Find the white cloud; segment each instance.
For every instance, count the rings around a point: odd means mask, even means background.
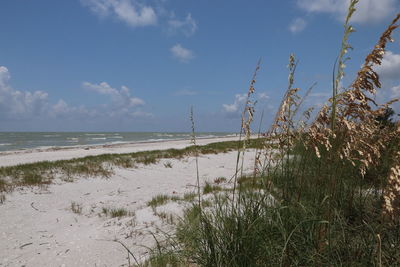
[[[292,22],[289,26],[289,30],[293,33],[298,33],[304,30],[307,24],[305,20],[301,18],[297,18],[292,21]]]
[[[179,44],[175,44],[170,50],[173,56],[179,60],[180,61],[186,63],[193,59],[194,57],[194,53],[190,50],[183,47]]]
[[[62,99],[58,100],[55,104],[50,104],[48,93],[43,91],[36,91],[32,92],[16,90],[9,85],[9,81],[11,77],[7,68],[0,65],[0,118],[5,119],[14,120],[27,119],[31,120],[38,119],[61,118],[84,120],[90,118],[107,118],[119,116],[135,118],[142,117],[150,117],[153,115],[138,108],[145,104],[143,100],[139,98],[131,96],[129,88],[122,86],[120,90],[113,88],[105,82],[98,84],[84,83],[85,87],[98,93],[110,96],[112,102],[111,105],[100,105],[92,109],[89,109],[83,105],[79,106],[70,106]]]
[[[175,33],[179,31],[181,32],[188,37],[193,35],[196,31],[198,27],[197,22],[193,19],[191,14],[189,12],[188,14],[184,20],[182,20],[176,19],[174,14],[173,13],[172,17],[168,22],[168,27],[169,25],[168,31],[171,33]]]
[[[31,92],[27,91],[21,91],[13,89],[8,83],[10,78],[10,74],[7,68],[3,66],[0,66],[0,115],[10,118],[28,118],[36,115],[40,115],[44,113],[48,105],[48,95],[46,92],[40,91]]]
[[[10,74],[7,68],[3,66],[0,66],[0,116],[11,120],[20,119],[47,118],[66,117],[70,118],[75,116],[80,117],[86,117],[95,116],[97,112],[96,110],[88,110],[83,106],[77,107],[69,106],[65,101],[61,99],[54,105],[50,104],[48,94],[47,92],[39,91],[32,92],[16,90],[9,85]]]
[[[269,99],[270,97],[264,92],[260,93],[257,94],[258,98],[258,99],[262,100],[263,99]]]
[[[54,112],[57,114],[64,114],[69,113],[70,109],[70,108],[66,102],[64,100],[60,99],[53,107]]]
[[[383,81],[392,80],[399,80],[400,78],[400,54],[396,54],[390,51],[387,51],[383,58],[381,65],[379,65],[375,66],[375,70]]]
[[[395,86],[391,88],[391,98],[400,98],[400,85],[396,86]]]
[[[154,10],[151,6],[147,6],[142,4],[135,0],[80,0],[84,5],[89,7],[92,12],[101,17],[114,17],[124,22],[130,26],[135,27],[153,25],[157,24],[157,16]]]
[[[377,92],[375,100],[378,104],[382,104],[394,99],[399,98],[400,98],[400,85],[392,86],[394,85],[384,85],[383,83],[383,87],[379,90],[377,90]],[[392,103],[390,107],[393,108],[396,113],[396,114],[400,114],[400,102],[398,101],[393,103]]]
[[[237,113],[243,112],[242,111],[243,109],[247,99],[247,94],[237,94],[236,93],[234,102],[231,104],[223,104],[223,110],[227,113],[232,113],[230,114]],[[255,100],[258,102],[265,101],[270,98],[265,92],[263,92],[255,94]]]
[[[234,103],[230,104],[223,104],[223,108],[225,112],[230,113],[235,113],[240,112],[245,103],[247,98],[247,94],[236,94],[235,97]]]
[[[121,86],[121,90],[111,87],[107,82],[102,82],[98,84],[93,84],[88,82],[84,82],[83,87],[87,89],[103,95],[107,95],[111,97],[111,105],[104,105],[102,112],[99,112],[104,116],[108,116],[113,118],[118,117],[132,117],[130,118],[147,117],[145,118],[153,117],[153,114],[146,112],[142,111],[139,107],[144,106],[145,102],[140,98],[131,96],[130,89],[125,86]]]
[[[50,111],[49,113],[50,117],[77,118],[81,118],[94,117],[100,114],[97,110],[89,110],[84,106],[83,105],[78,107],[73,106],[69,106],[63,99],[61,99],[49,109]]]
[[[151,118],[155,116],[151,113],[142,111],[143,110],[136,110],[138,111],[131,112],[130,115],[131,117],[138,118]]]
[[[142,99],[135,97],[131,96],[129,88],[125,86],[121,86],[121,89],[119,90],[112,88],[109,84],[105,82],[101,82],[100,84],[93,84],[88,82],[84,82],[83,85],[84,88],[94,91],[100,94],[107,95],[111,96],[111,97],[114,107],[134,107],[144,105],[145,103]]]
[[[396,9],[399,5],[397,0],[361,0],[356,7],[357,10],[354,14],[352,18],[352,22],[363,23],[375,23],[380,21],[393,14]],[[329,13],[335,16],[338,20],[342,21],[346,15],[348,7],[350,0],[297,0],[297,5],[302,9],[309,12],[322,13]]]

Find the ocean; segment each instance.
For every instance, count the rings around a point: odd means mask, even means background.
[[[185,132],[0,132],[0,151],[7,151],[22,150],[40,148],[61,147],[65,147],[87,145],[94,145],[111,144],[126,143],[145,142],[171,140],[190,140],[192,134]],[[205,132],[203,133],[196,133],[196,138],[218,137],[231,136],[235,133],[209,132]]]

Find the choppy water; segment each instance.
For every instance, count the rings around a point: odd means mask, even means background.
[[[121,143],[144,142],[152,141],[175,140],[181,140],[190,139],[190,133],[178,132],[96,132],[0,132],[0,151],[20,150],[27,149],[56,147],[73,146],[86,145],[109,144]],[[232,133],[210,132],[205,133],[196,133],[197,138],[216,137],[220,137],[232,135]]]

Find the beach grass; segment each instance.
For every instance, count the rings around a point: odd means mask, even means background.
[[[157,250],[149,260],[160,261],[165,266],[287,266],[400,266],[400,156],[400,126],[389,118],[382,119],[395,99],[380,105],[373,99],[380,86],[379,78],[372,66],[381,63],[393,31],[399,26],[400,14],[395,17],[366,58],[354,81],[346,88],[341,86],[349,49],[348,38],[354,30],[349,21],[355,10],[358,0],[351,0],[344,26],[344,33],[338,58],[338,64],[335,68],[332,96],[311,121],[308,107],[300,114],[301,106],[310,91],[300,97],[298,88],[294,87],[297,61],[294,55],[290,55],[288,87],[272,125],[262,139],[264,144],[256,150],[254,171],[250,174],[243,172],[243,159],[248,147],[245,141],[237,150],[236,170],[232,190],[227,190],[211,195],[215,186],[207,182],[198,194],[199,203],[193,202],[177,225],[174,239]],[[245,108],[242,114],[241,138],[248,140],[254,111],[253,96],[257,67],[250,84]]]
[[[187,202],[191,202],[196,198],[197,194],[194,192],[187,192],[189,193],[184,193],[183,198],[183,200]]]
[[[136,213],[128,211],[126,208],[119,207],[121,208],[115,208],[103,207],[102,209],[102,213],[107,216],[109,216],[112,218],[118,218],[128,216],[135,216],[135,214]]]
[[[82,205],[74,201],[73,202],[72,200],[71,205],[70,207],[72,212],[76,214],[82,214]]]
[[[208,182],[206,182],[203,188],[203,193],[204,195],[207,194],[220,191],[224,189],[222,187],[217,185],[213,185]]]
[[[164,194],[161,194],[154,196],[151,200],[147,202],[147,205],[153,208],[166,204],[171,198],[170,196]]]

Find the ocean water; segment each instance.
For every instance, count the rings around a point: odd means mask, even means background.
[[[39,148],[62,147],[74,146],[89,145],[92,145],[126,143],[145,142],[169,140],[190,140],[192,134],[183,132],[0,132],[0,151],[21,150]],[[235,135],[232,133],[210,132],[206,132],[204,133],[196,133],[196,138],[219,137]]]

